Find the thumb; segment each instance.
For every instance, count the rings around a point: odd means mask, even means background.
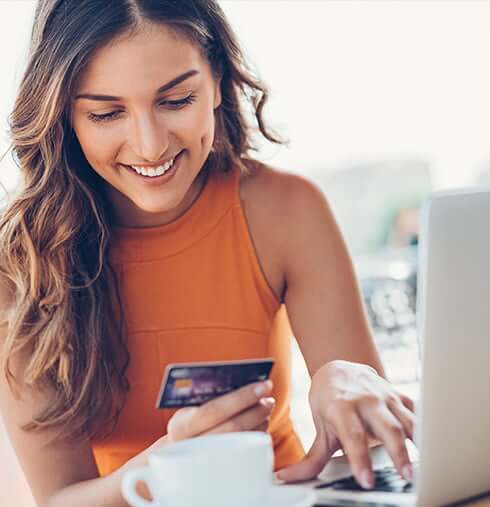
[[[315,440],[312,445],[312,446],[303,460],[298,463],[285,468],[277,472],[275,475],[277,479],[287,482],[303,481],[315,478],[321,471],[330,458],[332,454],[327,443],[325,433],[322,431],[317,433]]]
[[[167,434],[170,442],[186,439],[197,435],[192,430],[193,426],[192,422],[195,417],[196,407],[185,407],[177,410],[170,418],[167,425]]]

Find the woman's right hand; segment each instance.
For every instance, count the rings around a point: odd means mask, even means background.
[[[186,407],[179,410],[169,419],[165,441],[169,443],[206,434],[246,431],[266,431],[268,427],[270,416],[275,404],[274,398],[270,397],[272,386],[272,381],[268,380],[263,382],[249,384],[237,390],[218,397],[200,406],[194,407]]]

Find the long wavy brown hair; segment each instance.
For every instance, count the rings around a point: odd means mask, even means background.
[[[89,166],[70,124],[70,103],[77,80],[93,53],[117,36],[137,30],[142,21],[161,23],[195,43],[209,63],[215,77],[221,79],[222,105],[215,111],[216,131],[213,147],[205,165],[227,171],[234,165],[245,171],[244,160],[255,147],[252,138],[255,131],[273,143],[284,142],[265,126],[262,112],[268,96],[266,88],[248,66],[234,34],[217,2],[211,0],[40,0],[36,8],[28,61],[10,118],[11,148],[21,174],[21,185],[2,211],[0,218],[0,279],[10,295],[8,308],[4,308],[6,332],[2,338],[1,369],[15,393],[18,383],[32,387],[47,386],[57,393],[53,402],[24,427],[27,431],[52,428],[60,438],[88,438],[99,435],[102,427],[114,427],[129,388],[126,372],[129,358],[126,344],[124,315],[115,272],[109,261],[111,234],[110,215],[100,176]],[[18,372],[11,363],[18,354],[25,359],[23,371]]]

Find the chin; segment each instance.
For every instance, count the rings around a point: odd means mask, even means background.
[[[159,205],[155,203],[154,205],[148,205],[150,204],[142,205],[137,205],[139,211],[145,213],[155,215],[165,213],[172,211],[175,207],[175,206],[161,204]]]

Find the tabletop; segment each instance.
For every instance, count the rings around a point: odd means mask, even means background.
[[[490,494],[489,494],[482,497],[480,498],[471,502],[467,502],[461,505],[469,506],[474,507],[490,507]]]
[[[490,493],[483,496],[476,498],[471,501],[462,502],[457,504],[452,504],[452,507],[490,507]],[[317,504],[313,507],[329,507],[327,504]],[[333,503],[330,507],[335,507]]]

